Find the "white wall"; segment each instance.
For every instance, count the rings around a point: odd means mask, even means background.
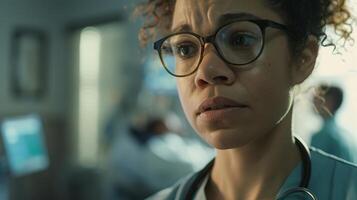
[[[126,9],[124,7],[135,2],[127,0],[28,0],[1,0],[0,3],[0,116],[19,114],[30,112],[39,112],[44,115],[49,116],[65,116],[68,111],[71,97],[71,88],[70,65],[68,51],[69,47],[66,30],[67,26],[73,23],[77,23],[118,13],[125,16]],[[40,101],[32,101],[16,99],[11,95],[10,86],[10,71],[12,66],[10,66],[11,35],[15,28],[24,26],[46,31],[49,41],[47,73],[47,86],[45,98]],[[136,38],[136,34],[132,36]]]
[[[61,44],[58,42],[60,37],[61,27],[58,26],[60,15],[61,6],[58,4],[44,0],[2,0],[0,3],[0,116],[11,114],[17,114],[29,112],[39,112],[48,115],[59,115],[63,114],[65,105],[63,102],[63,98],[65,95],[64,87],[66,86],[66,79],[65,68],[61,64],[62,57],[59,50]],[[47,72],[46,76],[48,81],[46,82],[47,88],[45,98],[40,101],[27,101],[19,99],[15,99],[11,94],[10,88],[10,72],[11,68],[10,63],[11,35],[16,28],[20,28],[23,27],[28,27],[45,31],[47,35],[49,43]]]
[[[102,37],[101,41],[100,64],[100,78],[99,117],[98,115],[100,140],[104,135],[105,128],[110,118],[120,118],[119,113],[126,113],[124,109],[131,110],[127,107],[134,107],[136,94],[140,88],[140,77],[141,57],[139,57],[140,50],[138,45],[137,34],[138,22],[135,22],[127,16],[130,9],[129,1],[117,1],[109,0],[105,1],[93,0],[87,1],[81,0],[66,2],[65,11],[66,15],[62,17],[62,22],[65,26],[92,25],[100,32]],[[68,138],[75,154],[78,144],[78,112],[76,112],[79,107],[77,85],[79,75],[78,72],[78,63],[76,64],[78,53],[78,49],[73,48],[76,50],[72,54],[72,60],[70,64],[71,72],[67,73],[72,77],[72,93],[69,116],[70,120],[71,138]],[[121,16],[121,20],[117,23],[103,24],[93,24],[99,19],[114,16],[116,15]],[[77,28],[76,32],[72,30],[70,33],[74,38],[73,43],[78,43],[79,31]],[[135,1],[130,1],[130,5],[134,5]],[[87,132],[86,137],[92,134]],[[76,162],[77,158],[71,159]],[[88,138],[84,143],[90,140]]]

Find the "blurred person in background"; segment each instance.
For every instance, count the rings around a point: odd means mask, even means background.
[[[320,130],[312,136],[311,145],[320,149],[326,152],[351,162],[355,162],[353,156],[357,153],[354,149],[354,147],[352,144],[352,140],[348,140],[348,133],[339,126],[336,121],[336,115],[343,101],[343,93],[342,89],[336,86],[330,86],[322,84],[317,87],[316,94],[314,97],[314,104],[317,112],[322,119],[323,120],[323,124]]]
[[[213,157],[212,150],[204,147],[197,142],[189,140],[185,140],[179,135],[172,131],[167,125],[166,121],[161,117],[149,117],[144,114],[139,114],[136,119],[131,122],[127,130],[121,128],[110,150],[109,164],[111,180],[110,187],[110,199],[131,200],[140,200],[174,183],[180,178],[196,170],[204,165],[207,161]]]

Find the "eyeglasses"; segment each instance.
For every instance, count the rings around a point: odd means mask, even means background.
[[[195,33],[189,32],[180,32],[169,35],[159,40],[154,43],[154,48],[158,53],[162,64],[168,73],[176,77],[184,77],[193,74],[198,68],[203,58],[204,47],[206,43],[212,43],[216,49],[220,58],[227,63],[239,68],[245,68],[247,64],[251,63],[258,59],[264,49],[265,37],[265,31],[267,27],[270,27],[286,31],[288,30],[286,26],[269,20],[239,20],[223,25],[211,36],[203,37]]]

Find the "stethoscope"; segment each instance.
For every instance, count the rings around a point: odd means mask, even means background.
[[[310,179],[311,171],[311,157],[310,152],[307,146],[299,139],[295,136],[295,140],[302,158],[302,177],[300,183],[298,187],[291,188],[279,194],[274,200],[282,200],[293,195],[300,193],[307,195],[311,200],[317,200],[317,198],[308,187]],[[214,163],[214,159],[208,163],[202,170],[197,173],[197,175],[191,183],[191,184],[184,186],[189,189],[182,194],[183,199],[188,200],[193,200],[197,191],[201,184],[204,179],[212,169]]]

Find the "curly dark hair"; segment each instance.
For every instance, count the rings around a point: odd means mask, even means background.
[[[338,39],[343,39],[344,43],[349,39],[352,32],[351,15],[346,6],[346,0],[265,0],[276,11],[283,16],[287,18],[287,25],[291,31],[290,38],[295,52],[299,52],[304,46],[309,35],[313,35],[318,38],[322,46],[332,46],[336,47],[332,39],[327,37],[325,30],[326,25],[332,25],[336,34],[339,36]],[[168,33],[172,22],[173,12],[176,0],[148,0],[138,6],[135,12],[135,15],[142,15],[144,18],[144,24],[139,33],[139,39],[142,45],[146,45],[148,41],[153,39],[158,33],[163,34]]]

